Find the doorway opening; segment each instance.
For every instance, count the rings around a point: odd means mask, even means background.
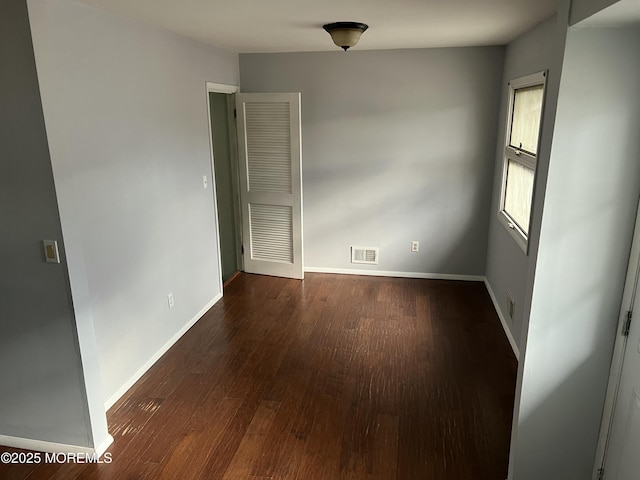
[[[223,285],[229,284],[243,269],[242,246],[242,233],[238,181],[237,138],[234,114],[235,104],[235,95],[239,87],[207,83],[210,133],[212,150],[212,167],[216,209],[218,223],[219,237],[220,266]]]
[[[238,87],[207,83],[207,87],[214,195],[214,206],[218,227],[218,245],[220,272],[223,286],[235,278],[240,271],[257,274],[303,279],[302,192],[302,162],[300,93],[238,93]]]

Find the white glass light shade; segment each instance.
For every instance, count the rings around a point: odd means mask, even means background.
[[[324,25],[323,27],[331,36],[334,43],[345,50],[356,45],[358,42],[362,34],[368,27],[366,24],[354,22],[335,22],[335,23]]]

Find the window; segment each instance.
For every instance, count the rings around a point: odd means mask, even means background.
[[[531,214],[533,191],[537,161],[539,138],[545,87],[545,73],[541,72],[512,81],[509,86],[509,111],[506,136],[501,198],[499,218],[526,254],[527,253],[529,226]]]

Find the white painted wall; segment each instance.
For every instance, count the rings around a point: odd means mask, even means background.
[[[159,29],[142,22],[124,18],[67,0],[28,0],[28,5],[43,106],[78,325],[94,324],[98,360],[102,374],[103,398],[114,400],[149,361],[221,294],[213,188],[203,189],[202,175],[212,178],[205,81],[238,84],[238,56]],[[168,309],[167,294],[173,291],[175,308]]]
[[[504,48],[500,47],[275,54],[240,54],[241,85],[244,92],[302,92],[302,105],[305,268],[319,269],[470,275],[484,275],[497,124]],[[354,265],[349,262],[351,245],[380,247],[379,266]],[[412,240],[420,241],[420,253],[412,253],[409,246]]]
[[[4,0],[0,6],[0,141],[2,171],[0,178],[0,344],[0,444],[28,448],[55,448],[55,443],[66,452],[77,446],[89,449],[104,447],[108,439],[104,407],[95,408],[95,398],[86,385],[97,372],[90,358],[83,364],[87,352],[79,346],[79,339],[90,345],[93,339],[91,326],[77,326],[72,302],[66,251],[61,228],[30,34],[27,8],[25,0]],[[60,264],[45,263],[42,239],[57,240],[61,258]]]
[[[636,54],[640,40],[640,28],[629,29],[592,29],[570,30],[567,38],[538,247],[535,273],[529,275],[533,284],[525,353],[519,368],[519,386],[511,459],[510,478],[516,480],[550,479],[577,480],[591,478],[634,221],[640,186],[640,165],[638,161],[640,121],[640,103],[637,99],[637,86],[640,82],[640,57]]]

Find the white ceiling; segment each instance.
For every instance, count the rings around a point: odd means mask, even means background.
[[[329,36],[322,28],[323,24],[338,21],[356,21],[369,24],[369,28],[355,48],[360,50],[491,45],[506,44],[555,12],[557,0],[78,0],[84,3],[109,11],[136,18],[212,45],[240,53],[310,51],[336,50]]]

